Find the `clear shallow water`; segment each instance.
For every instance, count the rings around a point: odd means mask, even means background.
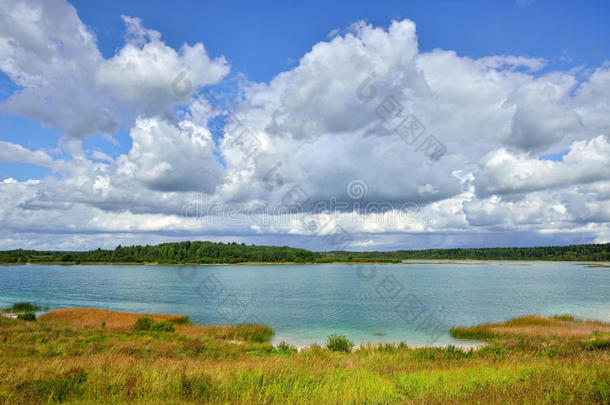
[[[231,266],[146,266],[140,265],[118,266],[57,266],[37,265],[0,267],[0,304],[4,306],[19,301],[30,301],[53,309],[72,307],[93,307],[147,313],[172,313],[189,315],[192,321],[199,324],[266,323],[276,330],[275,343],[284,340],[297,346],[315,342],[323,343],[330,333],[342,333],[357,342],[404,341],[412,345],[428,345],[461,344],[448,336],[449,328],[453,326],[503,320],[521,315],[571,313],[581,317],[610,321],[610,268],[590,268],[574,263],[530,263],[490,262],[486,264],[437,264],[355,265],[333,264],[307,265]]]

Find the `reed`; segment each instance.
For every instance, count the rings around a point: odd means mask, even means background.
[[[610,350],[607,344],[608,334],[602,330],[583,336],[582,322],[548,318],[521,319],[478,327],[493,335],[493,341],[476,350],[450,346],[413,348],[403,344],[365,345],[348,352],[334,351],[315,345],[298,351],[286,344],[271,346],[269,328],[258,325],[223,326],[197,326],[173,322],[175,332],[138,331],[133,327],[141,314],[90,312],[95,318],[89,323],[81,319],[82,310],[77,310],[72,321],[65,312],[48,314],[34,323],[0,317],[0,403],[236,403],[419,403],[434,404],[457,403],[556,403],[597,404],[610,402]],[[556,321],[564,329],[571,325],[579,331],[531,339],[522,333],[524,327],[549,327],[558,332]],[[169,322],[180,317],[162,314],[155,322]],[[106,329],[100,326],[103,319],[108,323]],[[495,333],[498,327],[506,327],[500,334]],[[604,328],[607,324],[591,323]]]

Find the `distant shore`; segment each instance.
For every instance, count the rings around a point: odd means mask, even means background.
[[[525,259],[518,260],[498,259],[481,260],[479,259],[407,259],[400,261],[340,261],[318,262],[249,262],[227,263],[174,263],[152,262],[42,262],[10,263],[0,263],[0,266],[18,266],[41,265],[76,266],[77,265],[129,265],[162,266],[241,266],[286,265],[312,265],[335,264],[347,264],[351,265],[368,264],[380,265],[397,264],[434,264],[479,265],[485,265],[489,263],[507,263],[515,265],[523,265],[527,266],[531,263],[570,263],[584,265],[588,265],[589,267],[610,268],[610,262],[571,260],[547,260]]]
[[[9,264],[98,264],[102,265],[155,264],[217,265],[222,264],[245,265],[342,263],[348,264],[371,263],[375,264],[421,262],[463,263],[468,262],[563,262],[606,263],[610,262],[610,243],[560,246],[476,248],[455,248],[445,249],[433,248],[420,250],[412,249],[402,249],[390,251],[351,251],[347,250],[315,251],[287,246],[249,245],[234,242],[228,243],[205,241],[183,241],[150,245],[118,246],[114,249],[104,249],[65,251],[18,249],[0,251],[0,263]]]
[[[29,265],[58,265],[62,266],[85,265],[132,265],[163,266],[237,266],[260,265],[311,265],[334,264],[407,264],[402,262],[395,262],[373,261],[369,262],[365,261],[360,262],[356,261],[352,261],[346,262],[338,261],[336,262],[249,262],[227,263],[173,263],[151,262],[56,262],[12,263],[0,263],[0,264],[5,266],[10,265],[20,265],[24,266]]]

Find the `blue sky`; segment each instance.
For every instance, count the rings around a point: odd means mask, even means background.
[[[500,1],[268,2],[67,1],[33,2],[17,13],[19,2],[8,1],[1,12],[7,22],[0,35],[10,46],[0,50],[0,141],[5,149],[0,155],[0,198],[0,221],[8,230],[0,247],[20,244],[35,227],[16,219],[73,210],[67,222],[50,225],[44,244],[72,246],[113,244],[118,234],[130,241],[196,238],[280,242],[284,239],[306,247],[324,248],[320,238],[298,229],[260,226],[232,227],[228,224],[194,229],[175,224],[180,206],[202,191],[205,200],[237,201],[241,204],[278,199],[292,183],[305,187],[313,198],[344,197],[346,185],[355,179],[368,185],[368,201],[416,204],[428,217],[410,227],[354,225],[354,248],[389,248],[430,243],[439,246],[556,243],[603,241],[609,237],[610,203],[606,198],[608,168],[604,160],[609,129],[607,85],[610,67],[610,3],[603,1],[504,0]],[[422,166],[415,151],[388,134],[372,107],[359,104],[352,91],[370,72],[389,69],[377,82],[378,89],[404,103],[447,148],[447,157],[434,166]],[[266,145],[253,161],[237,156],[229,141],[235,136],[224,125],[231,114],[209,109],[194,119],[205,87],[230,100],[228,106]],[[198,81],[186,99],[178,100],[161,87],[186,68]],[[272,167],[282,167],[280,190],[263,187]],[[128,217],[120,225],[110,224],[118,212]],[[193,136],[209,136],[211,143],[204,145]],[[55,234],[67,235],[62,242],[52,242]],[[196,48],[186,57],[183,45]],[[80,36],[89,31],[93,42]],[[468,231],[473,237],[460,239]]]
[[[425,52],[437,48],[455,50],[459,55],[477,58],[493,54],[516,54],[548,59],[547,69],[565,70],[580,65],[591,67],[600,65],[610,55],[610,26],[607,22],[610,15],[610,3],[602,0],[577,3],[568,0],[552,1],[537,0],[520,2],[512,0],[488,1],[390,1],[378,2],[356,1],[319,1],[286,3],[237,1],[229,2],[177,2],[171,5],[166,1],[106,1],[102,3],[74,0],[80,19],[96,33],[99,49],[105,57],[111,57],[124,43],[125,28],[120,15],[139,16],[148,27],[160,31],[168,45],[178,49],[183,43],[203,42],[211,56],[224,55],[231,63],[233,72],[242,72],[253,81],[268,81],[277,74],[295,65],[301,56],[310,50],[313,44],[326,40],[333,30],[345,31],[355,21],[364,20],[376,26],[388,26],[391,21],[409,18],[417,24],[420,49]],[[15,142],[24,142],[32,147],[52,147],[62,134],[58,131],[46,129],[28,119],[2,114],[0,122],[0,139]],[[17,179],[40,178],[50,171],[33,165],[0,163],[0,177]],[[128,151],[131,144],[124,130],[118,136],[118,144],[112,145],[97,137],[88,140],[86,145],[101,149],[114,156]],[[0,100],[5,99],[18,88],[4,74],[0,73]]]
[[[99,49],[105,57],[112,57],[124,43],[125,29],[120,15],[137,16],[144,20],[147,27],[162,32],[166,44],[178,49],[183,43],[203,42],[211,56],[223,55],[231,62],[233,73],[240,72],[255,81],[268,81],[277,74],[293,66],[316,42],[328,40],[328,34],[335,30],[342,34],[355,21],[364,20],[376,26],[388,26],[391,21],[409,18],[417,24],[420,49],[425,52],[437,48],[455,50],[459,55],[477,58],[493,54],[516,54],[548,59],[547,69],[565,70],[580,65],[592,67],[600,65],[610,55],[610,26],[607,22],[610,15],[610,4],[606,1],[590,1],[578,4],[568,0],[554,1],[537,0],[520,2],[512,0],[490,1],[385,1],[380,3],[363,1],[321,1],[284,3],[236,1],[232,2],[179,2],[170,5],[165,1],[106,1],[102,3],[78,0],[72,1],[81,19],[96,33]],[[41,127],[30,119],[2,114],[0,124],[0,140],[23,142],[32,147],[51,148],[61,136],[61,131]],[[33,165],[2,162],[0,166],[0,176],[19,179],[41,178],[50,171]],[[117,136],[117,144],[111,144],[98,137],[90,138],[85,145],[103,150],[113,156],[129,151],[131,144],[124,128]],[[0,73],[0,100],[5,99],[18,88],[5,74]]]
[[[108,58],[123,44],[123,25],[120,15],[139,16],[148,27],[162,32],[167,43],[176,49],[183,43],[203,42],[211,55],[225,55],[235,70],[245,73],[251,80],[266,81],[290,67],[317,42],[327,40],[327,35],[334,29],[344,30],[356,21],[364,20],[376,26],[388,26],[391,21],[408,18],[417,24],[420,49],[426,51],[438,48],[454,50],[459,54],[476,58],[493,54],[516,54],[549,59],[549,69],[559,69],[579,65],[597,66],[607,58],[610,50],[610,27],[608,23],[610,4],[606,1],[534,0],[521,5],[516,0],[478,1],[386,1],[378,2],[360,1],[256,2],[242,1],[220,2],[175,2],[171,5],[166,1],[109,1],[98,3],[82,0],[72,1],[76,7],[82,20],[94,29],[101,51]]]

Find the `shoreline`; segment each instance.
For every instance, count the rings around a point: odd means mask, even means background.
[[[178,325],[183,323],[190,328],[203,330],[219,328],[236,328],[252,326],[259,326],[268,328],[273,331],[268,341],[272,346],[277,348],[283,343],[295,348],[299,351],[325,345],[324,339],[305,342],[297,337],[293,340],[276,335],[274,328],[270,325],[240,324],[204,324],[192,323],[188,315],[161,313],[143,313],[91,307],[71,307],[35,311],[36,317],[43,322],[60,323],[76,327],[83,327],[90,328],[108,322],[108,327],[112,330],[113,326],[121,330],[125,330],[139,318],[148,317],[153,319],[174,322]],[[453,336],[452,329],[475,329],[490,325],[502,325],[520,317],[508,320],[478,325],[458,326],[451,327],[446,333],[454,341],[428,344],[419,342],[410,343],[403,338],[374,341],[360,340],[353,336],[346,336],[354,340],[353,350],[382,347],[387,345],[404,346],[412,349],[433,348],[447,349],[453,347],[463,350],[478,350],[489,345],[490,342],[479,338]],[[579,319],[570,314],[573,320],[577,318],[579,322],[610,325],[602,319],[584,317]],[[17,313],[0,310],[0,318],[17,319]],[[527,318],[531,317],[548,318],[537,314],[523,317]],[[550,319],[560,319],[561,315],[555,315]],[[114,322],[119,322],[115,326]]]
[[[250,262],[228,263],[169,263],[147,262],[93,262],[69,263],[47,262],[25,263],[0,263],[0,266],[22,266],[45,265],[71,266],[88,265],[133,265],[156,266],[248,266],[297,265],[313,265],[336,264],[380,264],[405,264],[400,262],[335,262],[321,263],[307,262],[303,263],[297,262]]]
[[[500,259],[407,259],[397,262],[373,261],[347,261],[325,262],[318,263],[314,262],[249,262],[227,263],[170,263],[148,262],[69,262],[63,263],[59,262],[13,263],[0,263],[0,266],[31,266],[42,265],[73,266],[88,265],[93,266],[98,265],[102,266],[117,265],[165,266],[257,266],[290,265],[313,265],[336,264],[356,265],[363,264],[388,265],[428,264],[446,264],[469,265],[486,265],[489,263],[508,263],[516,265],[522,264],[527,265],[534,263],[570,263],[602,268],[610,267],[610,262],[606,261],[555,260],[533,260],[524,259],[520,260]]]
[[[349,335],[329,335],[328,341],[303,347],[273,342],[274,330],[263,325],[197,326],[176,315],[124,313],[106,310],[81,308],[51,311],[36,320],[0,318],[0,357],[4,366],[0,382],[0,398],[11,403],[262,403],[446,403],[448,398],[457,403],[539,403],[542,397],[545,403],[606,403],[609,398],[610,323],[592,322],[565,315],[546,317],[531,315],[499,322],[452,328],[451,334],[455,339],[483,343],[477,347],[407,345],[403,343],[354,344]]]

